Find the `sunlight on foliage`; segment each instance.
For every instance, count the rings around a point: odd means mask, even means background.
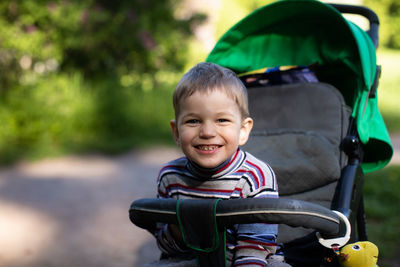
[[[258,8],[273,2],[275,2],[271,0],[267,1],[253,0],[249,0],[245,1],[241,0],[221,0],[221,7],[219,15],[217,21],[217,28],[216,37],[218,38],[222,36],[227,30],[237,23],[246,16]]]
[[[400,0],[362,0],[363,4],[373,10],[377,13],[380,23],[380,42],[382,46],[387,47],[393,49],[400,49]]]

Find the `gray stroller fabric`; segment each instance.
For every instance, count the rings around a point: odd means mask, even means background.
[[[300,83],[266,87],[256,87],[248,89],[249,99],[249,106],[251,117],[255,120],[253,132],[262,132],[280,129],[298,130],[317,133],[329,140],[335,148],[339,147],[341,141],[346,134],[350,110],[345,104],[342,96],[336,88],[328,84],[322,83]]]
[[[312,132],[295,132],[284,132],[271,134],[265,133],[266,134],[257,133],[251,137],[246,148],[258,157],[269,163],[276,173],[278,180],[279,192],[280,196],[286,196],[315,189],[337,180],[340,176],[339,153],[325,137]]]
[[[345,104],[343,98],[336,88],[328,84],[320,83],[300,83],[294,84],[265,87],[254,87],[248,89],[250,114],[254,121],[254,128],[248,142],[243,148],[262,160],[270,164],[277,176],[280,197],[285,197],[309,201],[330,208],[337,182],[346,161],[344,154],[340,150],[340,145],[347,132],[351,110]],[[307,229],[299,228],[294,229],[288,226],[279,225],[279,242],[287,242],[311,232]]]

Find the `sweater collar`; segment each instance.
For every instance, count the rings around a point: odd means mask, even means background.
[[[229,158],[224,162],[217,166],[213,168],[205,168],[188,159],[187,166],[187,168],[192,175],[199,178],[217,178],[225,175],[235,170],[239,167],[245,156],[244,152],[239,148],[237,150],[231,158]]]

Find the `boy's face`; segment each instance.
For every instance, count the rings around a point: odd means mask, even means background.
[[[244,145],[247,140],[253,124],[252,118],[242,119],[237,103],[221,90],[214,90],[206,93],[201,93],[197,92],[190,96],[180,101],[180,113],[176,119],[171,122],[171,128],[176,142],[181,148],[184,154],[191,160],[203,167],[208,168],[212,168],[217,166],[231,157],[236,151],[239,145]]]

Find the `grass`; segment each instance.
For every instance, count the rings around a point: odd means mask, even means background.
[[[378,104],[382,115],[384,118],[388,128],[390,132],[400,132],[400,114],[398,106],[398,102],[400,98],[400,92],[399,88],[400,80],[400,69],[398,65],[400,61],[400,50],[378,50],[377,55],[377,61],[382,67],[382,73],[378,89],[378,94],[379,100]]]
[[[365,178],[365,204],[367,220],[367,228],[369,235],[369,240],[376,244],[379,249],[379,260],[378,262],[380,267],[388,266],[395,266],[392,264],[400,262],[400,258],[397,252],[400,248],[400,206],[397,204],[400,203],[400,196],[399,192],[400,188],[400,166],[394,166],[392,165],[370,174],[367,174]]]
[[[80,74],[60,75],[49,76],[26,85],[15,88],[0,98],[0,158],[0,164],[9,164],[19,160],[32,160],[74,153],[120,153],[135,147],[140,147],[157,144],[173,144],[169,128],[169,121],[173,118],[172,99],[173,88],[176,81],[175,75],[166,75],[163,84],[153,84],[149,78],[146,84],[143,75],[138,78],[139,82],[133,80],[129,82],[106,78],[99,81],[90,83],[84,80]],[[158,78],[163,81],[163,76]]]
[[[369,239],[378,246],[380,255],[378,263],[380,267],[396,266],[400,261],[400,256],[396,253],[400,248],[400,207],[398,204],[400,201],[400,166],[396,166],[390,165],[378,171],[366,175],[365,180],[365,202],[367,221],[367,227],[369,235]],[[398,106],[398,101],[400,98],[400,90],[397,88],[400,83],[400,70],[397,63],[400,62],[400,51],[380,49],[377,53],[377,63],[382,66],[382,72],[378,89],[379,104],[379,109],[386,123],[388,129],[390,133],[400,133],[400,114]]]

